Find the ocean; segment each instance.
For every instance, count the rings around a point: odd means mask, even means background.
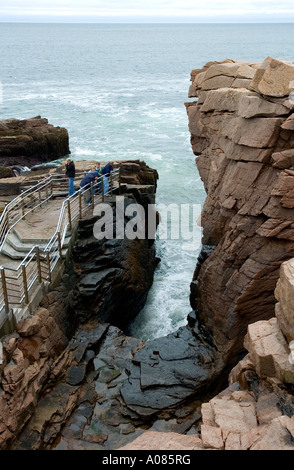
[[[39,115],[48,119],[51,124],[68,128],[71,154],[74,160],[113,160],[140,159],[159,171],[157,202],[164,205],[173,204],[204,205],[205,192],[195,164],[195,158],[191,150],[187,116],[184,104],[188,99],[191,69],[202,67],[206,62],[228,58],[262,61],[268,56],[294,62],[294,47],[293,24],[24,24],[0,23],[0,119],[13,118],[23,119]],[[163,239],[156,239],[157,256],[161,258],[145,307],[130,326],[127,333],[146,340],[165,335],[186,324],[186,318],[191,309],[189,303],[189,289],[201,243],[195,243],[195,250],[187,249],[183,240]]]

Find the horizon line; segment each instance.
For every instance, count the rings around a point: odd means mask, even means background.
[[[16,21],[10,20],[0,20],[0,24],[59,24],[189,24],[187,23],[194,24],[293,24],[294,20],[263,21],[259,20],[253,21],[243,20],[235,21],[231,20],[221,21],[182,21],[107,21],[64,21],[64,19],[60,20],[62,21],[43,20],[40,19],[35,21],[21,20]]]

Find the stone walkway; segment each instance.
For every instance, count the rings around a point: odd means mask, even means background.
[[[16,226],[15,228],[17,232],[23,240],[49,240],[55,233],[60,214],[60,212],[64,199],[58,198],[51,200],[44,204],[39,208],[27,216],[25,220],[21,220]]]
[[[0,265],[8,269],[16,269],[27,252],[35,245],[46,245],[55,233],[60,214],[60,210],[64,199],[57,198],[47,202],[33,212],[27,215],[25,219],[19,221],[13,228],[9,235],[2,253],[0,253]],[[16,259],[17,253],[19,253],[18,259]],[[22,251],[24,247],[26,251]]]

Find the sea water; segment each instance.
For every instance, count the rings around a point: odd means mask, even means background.
[[[189,100],[190,71],[194,68],[200,68],[208,61],[230,58],[262,61],[268,56],[294,61],[293,24],[18,24],[0,23],[0,119],[13,118],[23,119],[39,115],[47,118],[51,124],[68,128],[71,154],[74,160],[112,160],[140,159],[159,171],[157,202],[163,204],[198,204],[202,206],[205,199],[205,191],[195,165],[195,158],[191,150],[188,123],[184,102]],[[200,248],[196,242],[194,250],[186,249],[183,240],[157,239],[156,244],[157,255],[161,258],[145,307],[129,328],[129,334],[145,339],[150,339],[170,333],[186,323],[186,317],[190,310],[189,297],[190,284]]]

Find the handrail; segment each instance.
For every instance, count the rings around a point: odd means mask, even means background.
[[[86,186],[81,188],[72,195],[67,198],[63,203],[61,208],[60,215],[56,230],[50,241],[48,243],[44,251],[47,251],[49,246],[50,246],[51,242],[58,232],[60,232],[61,225],[64,217],[64,215],[66,212],[66,204],[67,206],[69,200],[73,201],[74,199],[79,197],[79,194],[83,195],[89,191],[91,189],[89,185]],[[103,176],[102,176],[98,178],[96,183],[95,184],[96,188],[103,180]],[[119,174],[119,170],[113,170],[114,177],[115,176]],[[95,199],[95,194],[94,197]]]
[[[18,204],[23,202],[26,197],[36,194],[45,189],[47,190],[49,184],[53,183],[55,181],[65,180],[67,183],[67,177],[63,174],[52,174],[36,184],[24,191],[5,206],[0,218],[0,252],[6,240],[7,230],[3,239],[2,231],[5,227],[6,219],[9,214]],[[47,197],[43,200],[34,206],[26,212],[22,213],[21,217],[16,220],[10,228],[12,228],[21,220],[27,215],[50,199],[52,198],[52,192],[49,197]],[[79,176],[83,175],[87,172],[85,171],[81,172],[77,172],[76,175]]]
[[[37,245],[33,246],[16,268],[5,268],[0,265],[0,313],[3,307],[8,315],[10,304],[21,304],[24,300],[27,304],[29,301],[30,292],[37,282],[39,283],[48,280],[50,284],[52,279],[52,274],[59,260],[62,260],[62,250],[68,230],[72,228],[72,222],[77,219],[82,218],[87,205],[83,208],[82,204],[83,196],[90,191],[92,198],[91,206],[94,207],[97,197],[103,201],[105,195],[112,192],[114,188],[114,182],[119,182],[119,169],[112,170],[109,187],[105,192],[104,186],[105,180],[103,176],[99,177],[95,185],[91,184],[81,188],[63,201],[55,233],[44,248]],[[0,242],[2,240],[0,247],[0,252],[4,244],[10,231],[20,220],[54,196],[53,187],[55,181],[67,180],[67,176],[59,175],[51,175],[27,190],[17,197],[6,206],[0,219]],[[32,207],[26,212],[23,208],[24,194],[31,199],[33,195],[38,193],[38,203],[32,203]],[[17,216],[17,222],[13,221],[12,225],[8,216],[12,212],[12,217]],[[98,187],[101,186],[102,192],[98,194],[94,192],[94,187]],[[42,194],[39,192],[46,189],[45,199],[40,201]],[[21,215],[20,217],[18,204],[21,202]],[[49,184],[50,186],[50,197],[47,190]],[[17,283],[18,289],[13,289]],[[3,231],[7,232],[1,237]],[[17,209],[13,214],[13,211],[16,207]],[[88,173],[85,171],[80,174]]]

